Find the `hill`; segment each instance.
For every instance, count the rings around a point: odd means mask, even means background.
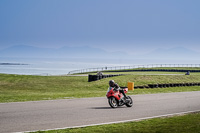
[[[127,53],[123,52],[108,52],[101,49],[89,47],[90,46],[74,47],[69,47],[67,46],[56,49],[52,48],[42,48],[24,45],[16,45],[0,51],[0,57],[20,57],[25,58],[23,57],[44,58],[84,58],[124,58],[129,56]]]

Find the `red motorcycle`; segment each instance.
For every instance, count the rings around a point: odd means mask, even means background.
[[[110,89],[110,87],[106,95],[107,96],[109,105],[113,108],[118,108],[116,107],[126,105],[128,107],[132,107],[133,103],[133,101],[131,97],[130,96],[126,96],[126,99],[121,92],[120,92],[118,88],[118,90],[114,90],[114,88]],[[128,92],[128,88],[123,88],[125,89],[121,88],[125,91],[123,92],[126,93]]]

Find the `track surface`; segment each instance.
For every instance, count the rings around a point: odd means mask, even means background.
[[[107,97],[97,98],[88,98],[76,99],[56,100],[44,101],[30,102],[6,103],[0,103],[0,133],[11,132],[17,132],[30,131],[51,129],[58,128],[78,126],[94,124],[105,123],[128,120],[137,119],[162,115],[183,112],[200,110],[200,91],[195,91],[193,92],[165,93],[157,94],[138,95],[132,96],[134,102],[134,106],[130,108],[125,107],[125,106],[115,109],[110,108],[107,102]]]

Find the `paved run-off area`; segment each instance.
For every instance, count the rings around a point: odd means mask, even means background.
[[[87,125],[105,123],[138,119],[176,113],[192,111],[200,111],[200,91],[194,91],[192,92],[164,93],[159,94],[155,94],[137,95],[131,96],[134,102],[133,107],[129,108],[125,106],[115,109],[110,108],[106,97],[94,98],[69,99],[61,100],[40,101],[32,102],[1,103],[0,104],[0,132],[4,133],[7,132],[16,132],[31,131],[70,127]]]

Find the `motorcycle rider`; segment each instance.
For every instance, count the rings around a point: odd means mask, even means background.
[[[113,87],[114,89],[112,90],[116,91],[120,90],[118,91],[121,92],[124,96],[124,98],[126,98],[126,94],[125,94],[123,89],[118,89],[120,88],[118,84],[113,81],[115,80],[110,80],[109,83],[109,87],[110,85],[109,89],[110,91]]]

